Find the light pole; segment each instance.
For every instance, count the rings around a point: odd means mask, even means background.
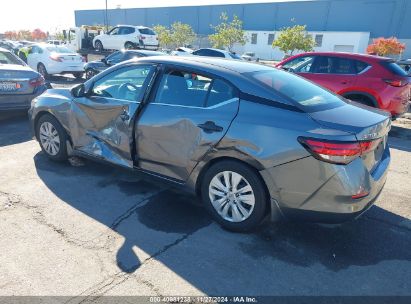
[[[108,32],[108,9],[107,0],[105,0],[105,22],[106,32]]]

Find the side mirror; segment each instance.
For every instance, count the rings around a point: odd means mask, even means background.
[[[295,73],[295,69],[293,68],[288,68],[287,71],[291,73]]]
[[[87,96],[86,95],[86,89],[84,84],[83,83],[76,86],[71,89],[71,93],[75,98],[79,98]]]
[[[102,58],[101,61],[102,62],[105,64],[107,64],[106,58]]]

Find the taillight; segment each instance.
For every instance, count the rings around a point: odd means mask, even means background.
[[[338,164],[348,164],[356,158],[360,156],[368,153],[375,149],[378,145],[380,143],[381,139],[374,140],[370,141],[353,142],[333,141],[324,140],[320,139],[306,138],[301,137],[297,139],[312,155],[318,159],[328,162]]]
[[[49,58],[53,60],[58,62],[62,62],[62,58],[55,54],[52,54]]]
[[[33,87],[37,87],[45,84],[45,80],[42,75],[34,79],[32,79],[29,81],[29,85]]]
[[[402,87],[408,84],[408,81],[406,80],[390,79],[384,79],[384,82],[394,87]]]

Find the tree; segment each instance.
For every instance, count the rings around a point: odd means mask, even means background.
[[[235,14],[233,18],[229,23],[229,19],[227,13],[222,13],[220,17],[221,23],[218,25],[213,27],[216,32],[213,34],[209,35],[209,39],[213,46],[213,47],[222,49],[227,48],[231,53],[233,48],[234,44],[238,43],[243,45],[246,43],[246,39],[245,32],[242,27],[243,23]]]
[[[6,31],[4,34],[5,38],[11,40],[16,40],[18,39],[18,35],[16,31]]]
[[[177,46],[185,46],[192,43],[195,39],[196,35],[192,28],[189,24],[185,24],[180,22],[174,22],[171,27],[171,36],[173,43]]]
[[[17,35],[19,40],[31,40],[32,38],[31,32],[28,30],[22,30],[18,31]]]
[[[278,47],[282,51],[287,54],[292,55],[294,51],[298,50],[307,52],[313,50],[315,43],[311,36],[307,35],[306,26],[304,25],[295,25],[291,27],[283,28],[277,39],[273,41],[272,48]]]
[[[46,33],[39,29],[35,29],[31,34],[33,40],[43,40],[47,38],[47,37]]]
[[[176,46],[184,46],[191,43],[195,40],[196,35],[192,28],[189,24],[185,24],[180,22],[175,22],[171,25],[171,29],[167,27],[162,25],[158,25],[154,26],[154,30],[157,34],[159,38],[160,45],[167,47]]]
[[[159,44],[163,47],[169,47],[172,43],[172,37],[169,29],[166,27],[162,25],[157,25],[153,28],[156,33],[157,33],[159,41]]]
[[[405,44],[400,43],[395,37],[387,38],[379,37],[381,38],[374,39],[372,44],[370,44],[367,48],[367,53],[369,54],[373,54],[381,56],[393,55],[397,55],[402,53],[405,49]]]

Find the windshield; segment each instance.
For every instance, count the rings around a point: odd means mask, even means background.
[[[57,47],[50,46],[52,47],[47,47],[46,49],[51,52],[60,53],[71,53],[73,52],[68,49],[69,48],[64,47],[60,47],[56,46]]]
[[[346,104],[340,97],[296,75],[275,69],[266,70],[248,73],[251,77],[260,82],[296,103],[299,105],[297,106],[307,112],[313,112],[338,107]]]
[[[20,65],[24,65],[23,62],[16,57],[12,54],[10,52],[6,52],[0,51],[0,64],[11,64]]]

